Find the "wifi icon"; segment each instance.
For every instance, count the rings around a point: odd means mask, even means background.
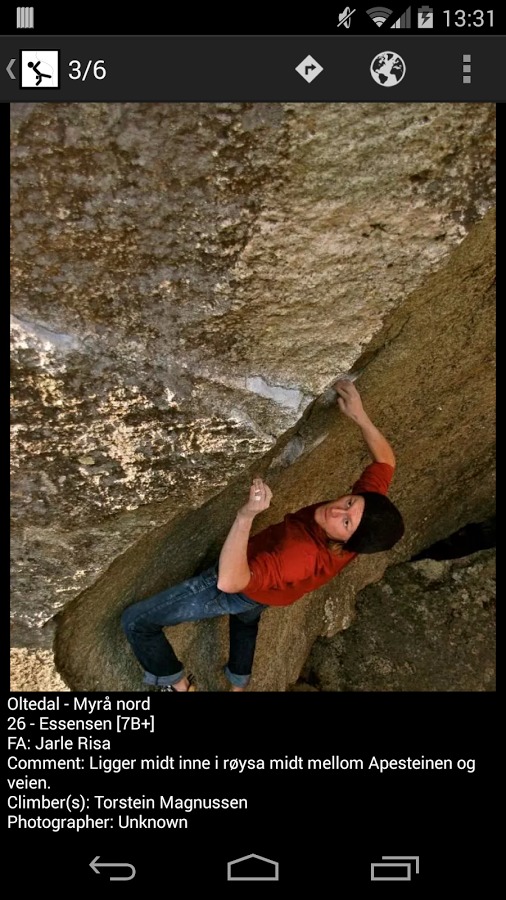
[[[366,12],[375,23],[380,28],[393,12],[392,10],[385,7],[375,7],[367,10]]]

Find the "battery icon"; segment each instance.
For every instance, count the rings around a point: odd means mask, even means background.
[[[418,9],[418,29],[427,28],[433,29],[433,9],[428,6],[423,6]]]

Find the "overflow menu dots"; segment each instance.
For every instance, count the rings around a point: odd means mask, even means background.
[[[416,772],[475,774],[477,764],[473,758],[411,756],[383,757],[380,753],[354,757],[332,752],[327,756],[291,754],[265,757],[235,757],[218,753],[204,757],[191,757],[178,753],[157,752],[160,748],[151,696],[133,700],[106,696],[102,701],[76,696],[64,700],[59,697],[34,699],[14,695],[8,699],[8,827],[21,830],[78,831],[90,829],[188,829],[199,814],[225,811],[239,817],[263,804],[250,779],[243,780],[246,774],[278,773],[281,778],[296,771],[331,776]],[[131,773],[141,776],[142,780],[132,779],[125,792],[125,779],[116,780],[115,776]],[[149,784],[143,776],[157,772],[164,776],[162,783],[155,778]],[[196,781],[186,776],[195,773],[203,775],[198,782],[199,796],[195,796]],[[167,772],[179,773],[177,778],[167,781]],[[210,790],[201,789],[207,777]]]

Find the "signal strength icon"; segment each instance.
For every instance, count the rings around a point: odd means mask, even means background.
[[[411,28],[411,7],[408,7],[404,13],[399,17],[391,27],[393,29],[407,29]]]
[[[392,13],[392,10],[384,7],[374,7],[366,11],[367,13],[375,23],[380,28]]]

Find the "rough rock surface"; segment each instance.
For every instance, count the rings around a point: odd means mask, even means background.
[[[265,611],[261,624],[251,690],[282,690],[295,682],[317,636],[331,636],[351,623],[357,591],[382,577],[387,565],[405,560],[475,518],[484,520],[494,511],[495,454],[494,300],[495,262],[494,218],[491,214],[477,226],[440,272],[436,273],[393,314],[371,350],[359,383],[365,405],[395,446],[398,465],[391,495],[404,514],[407,535],[390,553],[359,557],[328,585],[288,607]],[[131,552],[124,553],[90,589],[68,606],[59,622],[55,658],[60,672],[75,689],[141,689],[140,670],[125,645],[118,618],[125,605],[183,579],[216,556],[246,490],[253,467],[219,495],[171,523],[148,531]],[[255,464],[271,483],[275,495],[270,509],[255,521],[256,530],[282,518],[287,511],[346,492],[369,459],[357,428],[323,397],[307,411],[296,433],[285,436],[286,446],[297,437],[308,448],[286,469],[275,465],[277,449]],[[223,620],[211,620],[196,626],[181,626],[171,630],[171,641],[205,690],[225,690],[225,680],[216,676],[226,659],[227,627]]]
[[[444,262],[494,202],[494,108],[491,104],[422,104],[318,105],[15,104],[12,108],[12,307],[13,311],[12,472],[13,644],[50,647],[57,612],[67,609],[58,645],[61,670],[74,688],[121,689],[139,683],[133,665],[118,666],[106,645],[125,651],[117,626],[117,611],[133,598],[187,574],[217,550],[253,466],[268,468],[279,493],[270,520],[312,498],[333,492],[337,474],[346,483],[357,468],[358,440],[318,397],[336,376],[356,364],[384,378],[386,397],[364,376],[372,413],[402,445],[398,389],[376,366],[380,347],[405,320],[394,317],[443,265],[439,278],[418,303],[431,305],[431,342],[446,342],[445,319],[461,315],[444,309],[457,281],[468,309],[432,373],[444,371],[443,355],[455,352],[451,382],[457,397],[483,376],[489,392],[493,327],[490,298],[492,224],[468,249],[474,264],[444,276]],[[287,638],[301,627],[305,609],[281,612],[280,627],[292,649],[265,670],[257,688],[278,690],[294,679],[315,636],[340,628],[356,588],[351,587],[345,603],[331,601],[298,641]],[[205,645],[218,659],[223,648],[223,626],[212,623],[188,630],[186,644]],[[439,352],[412,332],[403,352],[430,368]],[[458,505],[436,530],[441,537],[465,522],[466,502]],[[66,645],[82,610],[87,623],[82,654]],[[324,476],[308,464],[338,452],[346,456]],[[476,492],[489,515],[490,483],[486,477]],[[482,454],[492,466],[486,408]],[[473,430],[471,410],[458,429],[462,438]],[[477,455],[471,451],[467,479],[472,482]],[[418,403],[417,383],[409,387],[409,404]],[[417,414],[434,413],[426,396]],[[420,549],[426,536],[423,526],[414,543]],[[214,662],[199,650],[202,669]],[[464,458],[455,459],[455,471],[462,474]]]
[[[429,559],[390,567],[380,583],[368,586],[357,597],[356,618],[348,630],[328,640],[320,639],[316,641],[301,679],[326,691],[495,691],[495,585],[496,550],[485,550],[457,560],[438,561]]]
[[[50,691],[68,691],[69,689],[54,667],[54,658],[51,650],[20,648],[12,648],[10,652],[10,690],[15,691],[41,692]]]

